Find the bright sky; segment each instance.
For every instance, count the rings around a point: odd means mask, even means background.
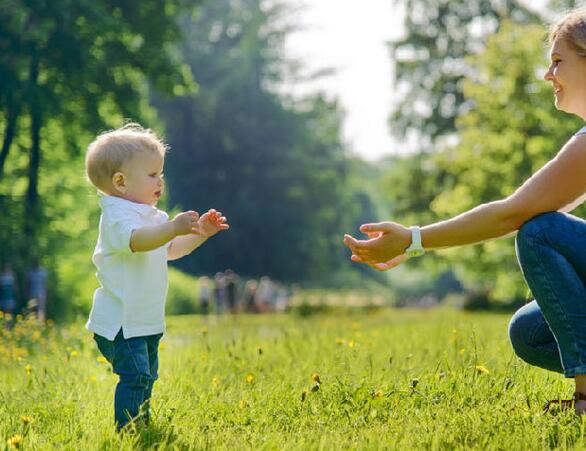
[[[286,48],[287,56],[302,60],[310,72],[327,67],[337,68],[336,74],[296,89],[323,90],[331,96],[337,96],[346,114],[343,129],[344,139],[351,149],[364,158],[371,160],[376,159],[393,149],[393,142],[389,133],[387,123],[392,104],[392,66],[386,42],[400,34],[402,17],[393,7],[393,0],[367,0],[363,1],[335,0],[292,0],[291,4],[304,6],[298,14],[300,18],[295,22],[303,28],[288,37]]]
[[[332,96],[338,97],[346,114],[343,126],[343,136],[350,149],[365,159],[374,160],[392,152],[400,152],[402,145],[394,142],[389,132],[388,120],[393,104],[393,66],[386,43],[401,35],[403,14],[396,8],[394,0],[289,0],[292,5],[302,5],[295,23],[302,29],[290,35],[286,44],[287,56],[302,60],[309,71],[315,71],[327,67],[337,68],[337,73],[322,80],[294,88],[294,92],[322,90]],[[542,8],[545,0],[527,0],[523,2],[535,8]]]

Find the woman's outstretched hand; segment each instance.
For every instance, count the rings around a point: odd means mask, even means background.
[[[411,233],[409,229],[399,224],[391,222],[380,222],[382,223],[366,224],[361,226],[360,231],[368,236],[368,240],[358,240],[349,235],[344,235],[344,243],[352,252],[352,261],[366,264],[378,270],[385,271],[397,266],[405,261],[409,258],[403,251],[411,244]]]

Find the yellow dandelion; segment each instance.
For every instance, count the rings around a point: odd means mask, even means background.
[[[32,372],[33,368],[34,367],[30,364],[27,364],[24,368],[28,376]]]
[[[21,416],[21,420],[22,422],[25,426],[33,422],[32,418],[30,416]]]
[[[216,388],[219,386],[220,382],[218,378],[219,377],[213,377],[212,382],[213,387]]]
[[[343,345],[347,342],[344,339],[340,338],[336,338],[336,344],[339,345]]]
[[[93,382],[97,382],[97,377],[95,375],[91,375],[90,378],[91,381]]]
[[[23,442],[23,436],[21,435],[16,435],[6,441],[9,448],[14,448],[18,449]]]
[[[162,342],[159,346],[159,350],[163,350],[166,349],[167,346],[163,343]]]
[[[248,373],[245,378],[246,382],[248,383],[252,383],[254,379],[254,376],[250,373]]]
[[[485,366],[481,365],[476,365],[475,368],[477,373],[480,374],[488,374],[490,373],[488,369]]]
[[[70,352],[70,356],[72,357],[76,357],[79,356],[79,352],[77,350],[73,350]]]
[[[378,390],[374,392],[372,396],[375,398],[382,398],[384,395],[383,391],[379,390]]]
[[[317,372],[313,372],[311,376],[311,378],[314,382],[321,383],[320,377],[318,373]]]
[[[108,362],[106,358],[103,356],[98,356],[97,358],[97,362],[100,363],[106,363]]]
[[[249,403],[247,401],[243,400],[241,400],[240,403],[240,407],[241,409],[245,409],[245,408],[249,407]]]
[[[464,354],[465,352],[465,348],[461,348],[459,351],[460,354]]]
[[[354,348],[356,346],[356,342],[354,340],[350,340],[348,343],[348,345],[350,348]]]

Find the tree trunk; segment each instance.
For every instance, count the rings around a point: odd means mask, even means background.
[[[42,124],[42,118],[41,105],[39,99],[38,74],[39,70],[38,65],[38,56],[33,54],[33,60],[31,64],[30,82],[31,82],[30,110],[31,124],[31,144],[29,165],[28,172],[28,186],[25,199],[25,216],[24,220],[26,236],[29,242],[27,255],[30,255],[30,251],[35,251],[37,244],[37,232],[40,221],[39,199],[38,192],[38,178],[41,159],[40,139],[40,135]]]
[[[10,105],[7,112],[7,121],[4,134],[4,138],[0,152],[0,181],[2,180],[4,168],[5,163],[8,155],[16,132],[16,128],[17,120],[19,114],[16,107]]]

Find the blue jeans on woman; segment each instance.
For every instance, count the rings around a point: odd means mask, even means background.
[[[94,338],[100,351],[107,360],[112,364],[113,372],[119,376],[119,381],[116,387],[114,406],[115,423],[118,430],[122,429],[128,423],[139,418],[148,424],[149,416],[149,405],[154,383],[158,377],[158,347],[162,334],[124,339],[121,328],[113,342],[95,333]]]
[[[515,353],[529,364],[560,373],[569,379],[586,373],[586,220],[565,213],[551,212],[537,216],[523,225],[518,232],[516,240],[517,255],[524,277],[535,299],[518,310],[511,319],[509,326],[509,334]]]

